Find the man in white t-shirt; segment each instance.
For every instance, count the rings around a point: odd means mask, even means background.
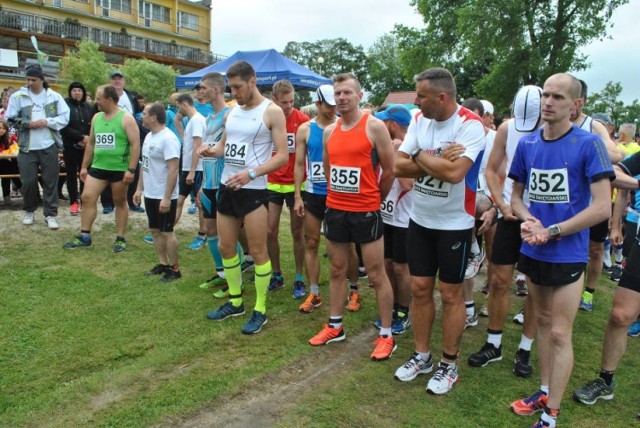
[[[142,178],[133,197],[136,204],[140,204],[143,193],[150,232],[154,238],[153,242],[160,262],[145,274],[149,275],[163,275],[160,282],[169,282],[181,277],[178,261],[178,244],[173,228],[176,216],[177,201],[178,197],[177,184],[180,150],[180,144],[175,134],[164,125],[166,118],[166,112],[162,104],[156,103],[145,106],[142,116],[143,123],[150,131],[147,135],[143,144],[141,162]]]

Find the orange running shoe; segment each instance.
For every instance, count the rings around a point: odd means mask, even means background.
[[[346,308],[348,311],[352,312],[356,312],[360,310],[361,305],[361,301],[359,291],[355,290],[351,290],[349,294],[348,301]]]
[[[393,353],[397,348],[393,336],[387,337],[379,336],[374,342],[375,346],[376,345],[371,355],[371,360],[376,361],[381,361],[390,358]]]
[[[532,415],[538,412],[543,411],[547,403],[548,398],[546,394],[541,391],[538,391],[531,396],[511,403],[510,407],[516,414],[521,415]]]
[[[325,345],[330,343],[344,340],[346,336],[345,335],[342,327],[337,329],[332,327],[325,323],[323,328],[317,335],[313,337],[308,341],[310,345],[315,346]]]
[[[316,308],[320,307],[322,304],[322,300],[320,296],[315,294],[311,293],[303,303],[299,307],[300,312],[306,313],[310,313]]]

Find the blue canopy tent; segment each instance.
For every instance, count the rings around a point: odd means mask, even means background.
[[[287,79],[297,88],[309,88],[314,89],[323,84],[331,84],[332,81],[300,65],[279,53],[273,49],[256,51],[239,51],[228,58],[192,73],[176,77],[176,89],[193,88],[200,80],[203,75],[209,72],[217,72],[224,74],[231,65],[237,61],[245,61],[251,64],[256,71],[258,85],[269,86],[282,79]]]

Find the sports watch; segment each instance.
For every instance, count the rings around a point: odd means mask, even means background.
[[[415,161],[416,158],[419,154],[421,150],[420,148],[416,148],[410,155],[413,161]]]
[[[561,233],[561,229],[558,224],[553,224],[548,227],[549,231],[550,238],[559,238]]]
[[[257,176],[257,174],[255,170],[253,169],[248,169],[248,175],[250,179],[250,180],[254,180]]]
[[[127,169],[129,173],[135,174],[136,172],[136,168],[129,168]]]

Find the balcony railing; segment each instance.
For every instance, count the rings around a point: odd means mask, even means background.
[[[196,48],[179,46],[175,43],[169,43],[148,38],[130,35],[125,32],[117,32],[97,27],[89,27],[68,19],[64,21],[57,20],[36,15],[2,9],[0,13],[0,28],[19,30],[32,34],[43,34],[56,37],[77,40],[86,39],[107,46],[168,57],[191,61],[204,64],[211,64],[220,60],[220,57]]]

